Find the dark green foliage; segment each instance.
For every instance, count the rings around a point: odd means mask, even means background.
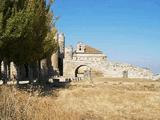
[[[3,59],[5,58],[9,61],[13,61],[17,64],[21,64],[30,63],[36,62],[46,56],[50,55],[56,48],[54,37],[56,30],[53,32],[51,32],[51,24],[52,18],[48,16],[51,14],[49,10],[50,4],[46,5],[46,1],[44,0],[0,0],[0,58]]]

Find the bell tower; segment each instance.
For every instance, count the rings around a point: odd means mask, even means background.
[[[81,42],[79,42],[76,47],[76,53],[85,53],[85,49],[86,49],[85,45]]]

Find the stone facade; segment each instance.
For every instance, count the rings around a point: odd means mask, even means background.
[[[65,57],[63,61],[63,75],[70,78],[79,76],[83,77],[83,76],[87,70],[89,68],[90,68],[92,77],[93,76],[102,76],[106,77],[125,78],[135,78],[148,79],[152,79],[153,77],[153,73],[148,69],[146,69],[134,66],[129,64],[125,64],[113,62],[109,60],[108,60],[107,56],[100,51],[96,49],[84,44],[80,42],[81,43],[78,43],[74,51],[71,46],[65,48]]]

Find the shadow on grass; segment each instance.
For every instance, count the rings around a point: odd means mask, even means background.
[[[39,96],[43,97],[44,96],[55,96],[55,91],[57,91],[61,89],[65,89],[69,88],[70,84],[70,82],[63,82],[55,81],[52,83],[47,82],[45,83],[40,83],[38,82],[30,84],[17,84],[16,86],[18,89],[19,90],[27,92],[33,94],[36,92],[38,92]]]

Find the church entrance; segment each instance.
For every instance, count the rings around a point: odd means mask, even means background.
[[[77,67],[75,71],[75,77],[84,78],[92,76],[91,75],[91,68],[85,65],[80,65],[82,66]]]

